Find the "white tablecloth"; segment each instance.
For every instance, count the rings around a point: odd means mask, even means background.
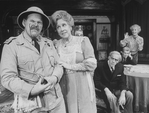
[[[135,106],[134,110],[137,111],[144,111],[142,112],[147,113],[148,109],[147,107],[149,104],[149,65],[145,64],[137,64],[139,65],[129,66],[131,65],[126,66],[126,67],[124,71],[124,72],[127,76],[127,85],[129,89],[131,89],[134,95],[134,108]],[[130,67],[130,71],[129,69]]]
[[[136,65],[125,65],[126,68],[124,70],[124,73],[129,76],[142,77],[144,77],[149,78],[149,65],[145,64],[140,64]],[[128,68],[127,70],[127,66],[128,66],[129,69],[130,67],[130,71]]]

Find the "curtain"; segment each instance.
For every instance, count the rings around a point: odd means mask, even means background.
[[[135,0],[141,4],[142,4],[147,0]]]
[[[132,0],[121,0],[122,5],[124,6]]]

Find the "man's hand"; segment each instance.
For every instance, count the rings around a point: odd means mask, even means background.
[[[128,56],[129,56],[131,60],[133,59],[132,54],[131,56],[131,52]]]
[[[46,81],[52,85],[49,87],[47,87],[49,88],[45,90],[48,90],[50,88],[53,88],[58,81],[58,77],[57,79],[56,75],[51,75],[53,76],[44,77],[45,80],[48,80]]]
[[[31,91],[31,95],[37,95],[42,92],[44,92],[46,88],[51,87],[51,83],[49,82],[45,84],[41,83],[43,82],[43,78],[40,78],[38,82],[37,81],[36,85],[34,85],[33,89]]]
[[[120,97],[118,101],[120,106],[124,109],[123,105],[125,105],[126,101],[125,95],[125,91],[122,91]]]
[[[113,101],[117,99],[115,95],[107,88],[104,89],[106,94],[109,101],[112,101],[113,99]]]

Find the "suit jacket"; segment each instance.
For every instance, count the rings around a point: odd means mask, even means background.
[[[121,90],[121,91],[125,89],[126,89],[126,77],[123,72],[124,70],[123,64],[119,63],[115,66],[115,68],[114,73],[113,71],[112,73],[110,69],[107,61],[106,61],[102,64],[98,64],[97,68],[96,68],[94,77],[95,85],[96,88],[103,91],[105,88],[105,87],[109,88],[113,93],[113,90]]]

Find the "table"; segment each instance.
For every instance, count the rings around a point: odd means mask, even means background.
[[[148,112],[148,108],[147,107],[149,104],[149,65],[145,64],[139,64],[132,66],[130,69],[130,70],[125,67],[124,72],[126,74],[127,86],[131,91],[132,89],[133,95],[134,93],[134,111],[144,111],[142,112],[146,113]]]

